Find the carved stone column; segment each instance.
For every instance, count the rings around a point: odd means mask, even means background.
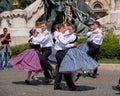
[[[13,10],[11,13],[12,21],[12,23],[10,31],[12,37],[14,38],[12,42],[11,41],[11,45],[13,44],[17,45],[15,44],[22,44],[23,42],[26,43],[29,35],[29,31],[28,33],[29,30],[26,26],[26,11],[19,9],[15,9],[17,10]]]
[[[115,10],[120,10],[120,0],[115,0]]]
[[[11,13],[12,21],[12,26],[10,27],[15,28],[26,28],[26,11],[24,11],[20,9],[15,9],[17,10],[13,10]]]
[[[1,28],[5,28],[3,27],[9,28],[10,26],[10,20],[11,16],[10,15],[10,11],[5,11],[1,13],[0,16],[2,19],[1,24]]]
[[[114,9],[115,11],[115,0],[109,0],[111,1],[110,4],[112,12]]]

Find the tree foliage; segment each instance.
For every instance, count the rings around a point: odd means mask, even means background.
[[[36,0],[0,0],[0,12],[6,11],[9,10],[20,9],[18,8],[22,9],[26,8],[28,6]]]

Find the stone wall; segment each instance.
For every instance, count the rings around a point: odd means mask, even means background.
[[[5,27],[7,27],[9,31],[10,35],[11,33],[12,40],[11,44],[12,46],[21,44],[26,43],[28,42],[29,32],[29,31],[31,28],[35,28],[36,22],[39,17],[44,13],[44,5],[42,0],[37,0],[34,2],[29,6],[25,9],[24,10],[18,9],[16,9],[12,11],[6,11],[1,13],[0,16],[2,18],[0,30],[0,34],[4,33],[3,32],[2,29]]]

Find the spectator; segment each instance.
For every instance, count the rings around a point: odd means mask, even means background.
[[[8,66],[8,62],[11,51],[10,48],[10,44],[9,44],[11,41],[11,37],[9,32],[8,34],[8,29],[7,28],[3,28],[3,34],[0,35],[0,40],[2,45],[1,46],[1,58],[2,60],[0,66],[2,68],[6,68]],[[5,64],[4,62],[5,60]]]

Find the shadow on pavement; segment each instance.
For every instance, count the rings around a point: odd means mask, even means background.
[[[37,85],[35,86],[40,85],[53,85],[52,81],[54,80],[52,80],[48,83],[47,84],[44,82],[44,78],[42,77],[38,77],[38,80],[30,80],[30,84],[25,83],[25,81],[15,81],[11,83],[15,84],[20,85],[18,84],[23,85]]]
[[[26,84],[25,81],[16,81],[11,83],[14,83],[12,84],[21,85],[40,85],[41,83],[42,82],[34,81],[30,81],[30,84]]]
[[[81,85],[76,87],[78,88],[74,91],[86,91],[95,90],[96,88],[91,86],[87,86]],[[64,88],[61,90],[68,91],[69,91],[68,87],[66,86],[61,87]]]
[[[119,95],[120,95],[120,90],[116,87],[118,86],[112,86],[112,89],[116,91],[117,91],[119,92],[114,94]]]
[[[118,86],[112,86],[112,88],[113,90],[120,91],[117,87]]]

